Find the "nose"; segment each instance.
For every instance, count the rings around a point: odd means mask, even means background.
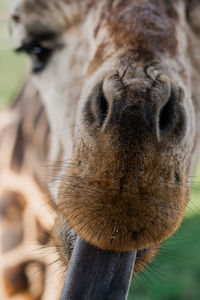
[[[184,95],[181,89],[171,83],[169,79],[165,76],[152,83],[148,83],[141,81],[134,80],[131,84],[124,84],[118,76],[113,76],[106,79],[100,84],[95,87],[90,96],[86,106],[85,115],[88,125],[94,129],[103,131],[117,130],[122,139],[131,141],[136,139],[143,141],[148,139],[160,141],[171,141],[172,144],[176,143],[180,143],[185,135],[187,128],[187,119],[185,107],[183,103]]]

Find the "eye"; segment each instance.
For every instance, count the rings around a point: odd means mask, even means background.
[[[26,53],[31,57],[33,65],[33,71],[34,73],[38,73],[45,69],[53,53],[54,49],[49,47],[50,48],[42,46],[40,43],[34,42],[30,42],[24,44],[15,51],[18,52],[24,52]]]

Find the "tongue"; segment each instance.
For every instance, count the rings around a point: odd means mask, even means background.
[[[100,250],[88,244],[79,237],[77,238],[73,252],[68,269],[63,289],[60,300],[123,300],[127,299],[128,291],[136,256],[136,251],[126,252],[116,252]]]

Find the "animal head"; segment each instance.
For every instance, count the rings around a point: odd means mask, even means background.
[[[17,2],[13,12],[13,30],[19,41],[19,51],[26,51],[32,57],[34,78],[44,101],[54,134],[60,137],[56,142],[63,145],[63,152],[70,154],[70,162],[63,175],[57,196],[58,216],[55,234],[62,256],[66,261],[69,251],[66,242],[72,235],[71,228],[88,243],[104,250],[127,251],[138,249],[141,256],[148,257],[147,263],[155,253],[159,244],[177,229],[183,217],[188,200],[189,191],[187,178],[194,168],[199,145],[199,135],[197,125],[199,110],[198,98],[200,71],[199,39],[200,31],[200,1],[173,0],[99,0],[52,0],[46,1],[22,0]],[[71,135],[67,134],[67,124],[70,124]]]

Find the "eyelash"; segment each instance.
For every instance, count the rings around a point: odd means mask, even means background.
[[[53,55],[54,49],[55,48],[45,47],[41,45],[42,44],[36,41],[31,41],[31,42],[23,44],[22,46],[16,49],[17,54],[18,53],[22,53],[23,52],[27,54],[31,57],[33,65],[33,73],[38,73],[44,70],[50,60],[52,55]]]

